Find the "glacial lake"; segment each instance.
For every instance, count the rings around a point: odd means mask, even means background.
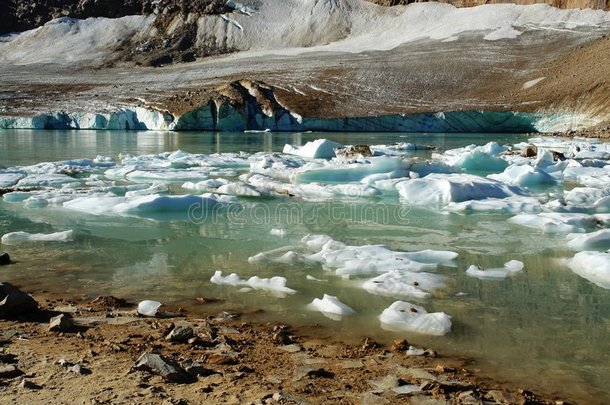
[[[107,294],[134,300],[149,299],[180,304],[193,311],[224,310],[242,311],[265,310],[258,318],[304,326],[318,323],[323,327],[314,332],[356,342],[366,335],[384,342],[403,336],[418,347],[435,349],[443,355],[464,355],[476,358],[475,368],[501,382],[508,381],[546,394],[584,403],[607,403],[610,399],[610,292],[575,274],[564,262],[576,253],[566,247],[566,235],[547,233],[508,222],[514,214],[481,212],[463,214],[405,204],[395,195],[383,194],[372,200],[360,198],[322,201],[292,201],[289,211],[282,209],[283,199],[242,197],[246,209],[234,215],[200,216],[177,213],[149,218],[114,215],[94,215],[45,204],[28,206],[0,200],[0,235],[16,231],[48,233],[69,229],[74,230],[74,241],[0,245],[18,263],[2,268],[2,278],[31,290],[40,289],[85,299]],[[401,142],[435,145],[434,154],[472,144],[483,145],[490,141],[511,145],[528,140],[523,134],[272,133],[202,133],[0,130],[0,168],[102,156],[118,160],[126,155],[139,156],[180,150],[190,154],[281,152],[285,144],[301,145],[321,137],[345,144],[390,144]],[[377,316],[398,298],[370,294],[361,287],[364,276],[343,278],[312,263],[249,262],[249,258],[261,252],[301,245],[301,239],[308,234],[324,234],[349,245],[385,244],[394,251],[447,250],[460,254],[451,265],[442,265],[434,272],[445,277],[446,286],[425,300],[406,300],[425,307],[428,312],[441,311],[451,316],[452,330],[442,337],[387,331],[381,328]],[[241,278],[283,276],[294,293],[281,297],[268,292],[210,283],[210,278],[218,269],[225,275],[236,272]],[[308,303],[324,294],[336,296],[357,313],[335,321],[306,308]],[[511,259],[524,262],[524,271],[502,280],[483,280],[466,276],[465,269],[474,264],[484,268],[498,268]],[[223,298],[223,303],[197,307],[195,297]],[[183,181],[172,181],[168,189],[171,194],[194,193],[181,187]],[[408,158],[430,159],[432,151],[410,151]],[[237,177],[244,168],[233,168]]]

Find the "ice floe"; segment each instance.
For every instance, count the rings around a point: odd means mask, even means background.
[[[488,175],[489,178],[506,183],[510,183],[525,187],[532,187],[548,185],[552,185],[556,183],[556,179],[541,169],[527,165],[511,165],[505,169],[502,173],[496,174]]]
[[[316,298],[307,306],[308,309],[321,312],[325,316],[331,319],[336,320],[341,320],[343,316],[348,315],[354,314],[355,312],[352,308],[343,303],[335,296],[324,294],[322,299]]]
[[[610,253],[606,252],[584,251],[578,253],[571,259],[568,262],[569,267],[577,274],[600,287],[607,289],[610,289]]]
[[[454,202],[462,202],[470,200],[481,200],[491,198],[504,198],[517,195],[524,195],[527,193],[518,186],[507,185],[493,180],[477,176],[466,174],[431,174],[423,178],[410,180],[399,183],[396,186],[402,199],[407,202],[415,205],[438,206],[442,206]]]
[[[383,311],[379,318],[382,328],[391,331],[403,331],[429,335],[442,336],[449,332],[452,325],[450,316],[442,312],[428,313],[423,307],[402,301],[396,301]]]
[[[12,232],[3,235],[0,240],[3,245],[16,245],[28,242],[67,242],[73,240],[73,230],[62,231],[48,234],[38,233],[32,234],[24,231]]]

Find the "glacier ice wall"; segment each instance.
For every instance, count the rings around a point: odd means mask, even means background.
[[[177,117],[169,113],[140,107],[123,108],[111,113],[72,113],[60,112],[24,117],[0,116],[0,128],[31,129],[82,129],[115,130],[166,130],[243,131],[248,130],[271,131],[331,131],[354,132],[510,132],[549,132],[573,130],[591,125],[586,118],[576,116],[572,114],[555,114],[501,111],[460,111],[428,113],[385,115],[362,117],[328,118],[302,117],[285,109],[277,109],[265,112],[260,106],[254,103],[238,104],[211,102]]]

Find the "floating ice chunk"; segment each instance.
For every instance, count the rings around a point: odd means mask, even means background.
[[[30,187],[60,187],[66,184],[73,183],[80,183],[80,180],[74,178],[64,174],[38,174],[34,175],[30,175],[21,179],[16,183],[15,187],[23,188]]]
[[[458,257],[458,253],[451,251],[442,251],[426,249],[421,251],[411,252],[406,252],[402,253],[402,256],[414,261],[422,263],[433,263],[451,265],[453,264],[453,260]]]
[[[241,279],[235,272],[225,277],[222,276],[222,271],[216,271],[210,280],[212,283],[222,285],[240,286],[249,287],[258,290],[262,290],[271,292],[279,296],[296,293],[296,291],[287,287],[286,286],[286,278],[278,276],[267,278],[261,278],[257,276],[254,276],[247,280]]]
[[[307,275],[306,278],[307,280],[312,281],[322,282],[326,282],[326,280],[319,279],[310,275]]]
[[[448,158],[445,162],[450,166],[459,168],[467,172],[499,172],[503,170],[508,166],[508,162],[503,159],[484,152],[481,150],[472,150],[457,156]]]
[[[438,275],[429,273],[414,273],[396,270],[390,270],[390,271],[374,278],[365,281],[362,286],[368,293],[393,297],[424,299],[432,295],[429,293],[444,287],[444,278]]]
[[[162,304],[161,303],[157,301],[147,300],[142,300],[138,305],[138,307],[137,312],[142,315],[146,316],[155,317],[159,308]]]
[[[210,179],[202,181],[196,183],[192,182],[185,182],[181,187],[189,190],[204,191],[213,191],[220,187],[224,185],[229,184],[228,180],[220,178],[215,179]]]
[[[43,233],[32,234],[20,231],[8,233],[3,235],[0,240],[3,245],[15,245],[27,242],[67,242],[73,240],[73,231],[71,230],[64,231],[47,234],[41,234]]]
[[[310,248],[316,250],[320,250],[329,242],[334,240],[330,236],[326,235],[316,235],[309,234],[304,236],[301,241],[306,244]]]
[[[266,154],[262,155],[257,155],[251,158],[250,165],[250,171],[253,173],[259,173],[278,179],[288,179],[295,169],[305,166],[306,162],[302,158],[294,156],[284,156],[276,154]],[[322,165],[318,164],[309,163],[310,166],[319,167]]]
[[[442,336],[450,331],[451,327],[451,323],[450,316],[442,312],[428,313],[423,307],[402,301],[396,301],[383,311],[379,318],[382,328],[391,331],[404,331],[430,335]]]
[[[284,145],[283,153],[298,155],[302,157],[314,159],[316,158],[329,159],[336,156],[334,149],[344,147],[344,145],[325,139],[317,139],[317,140],[308,142],[304,145],[300,147],[296,147],[288,144]]]
[[[504,170],[504,173],[488,175],[488,178],[507,183],[517,184],[524,187],[528,187],[546,185],[551,185],[556,183],[556,179],[543,170],[527,165],[511,165]]]
[[[516,260],[512,260],[504,264],[504,268],[500,269],[486,269],[484,270],[477,266],[472,265],[466,270],[466,274],[471,277],[482,279],[503,279],[511,276],[518,272],[522,271],[524,266],[522,262]]]
[[[446,210],[454,212],[504,212],[509,213],[532,212],[537,212],[541,210],[541,204],[535,197],[513,196],[502,199],[497,199],[493,198],[480,200],[472,200],[456,203],[451,203],[447,205]]]
[[[207,169],[204,170],[200,169],[190,169],[186,170],[180,169],[151,169],[153,168],[145,170],[135,170],[128,172],[125,176],[129,181],[139,182],[143,181],[147,182],[152,181],[183,182],[191,180],[204,180],[209,178],[211,172]]]
[[[452,202],[461,202],[471,200],[481,200],[489,198],[504,198],[517,195],[524,195],[525,191],[519,187],[503,184],[493,180],[466,174],[431,174],[423,178],[415,179],[399,183],[396,186],[402,199],[410,203],[418,205],[446,205]]]
[[[125,197],[128,198],[148,195],[168,193],[169,192],[169,188],[166,183],[160,182],[156,182],[146,188],[136,189],[130,190],[125,193]]]
[[[285,253],[285,254],[274,260],[275,262],[289,264],[300,263],[309,262],[310,260],[308,259],[303,255],[293,251],[289,251]]]
[[[569,247],[575,250],[583,251],[592,250],[602,250],[604,251],[610,249],[610,229],[603,229],[601,230],[584,234],[569,234],[567,239],[571,239],[568,243]]]
[[[306,307],[311,310],[320,312],[327,317],[334,320],[341,320],[342,316],[352,314],[356,312],[350,307],[338,300],[337,296],[333,296],[326,294],[324,294],[322,299],[316,298]]]
[[[568,264],[572,271],[600,287],[607,289],[610,289],[610,253],[606,252],[583,251],[576,254],[568,263]]]
[[[361,162],[345,164],[331,164],[321,167],[315,167],[311,168],[307,166],[300,168],[292,175],[291,180],[295,183],[336,183],[359,182],[366,177],[372,174],[393,172],[407,169],[406,163],[401,159],[397,157],[383,157],[373,157],[365,162]]]
[[[509,219],[509,222],[532,228],[537,228],[546,233],[585,233],[586,229],[595,226],[595,218],[591,215],[575,213],[541,213],[537,214],[523,214],[517,215]]]
[[[230,183],[220,186],[216,191],[217,193],[222,194],[226,194],[247,197],[260,197],[262,193],[255,188],[255,187],[245,183],[239,182],[233,182],[235,183]]]
[[[8,203],[18,203],[23,201],[31,197],[31,196],[35,194],[34,192],[11,192],[3,195],[3,200]]]
[[[0,188],[6,188],[10,187],[14,185],[20,180],[26,177],[26,173],[20,172],[6,172],[0,171]]]
[[[286,236],[287,232],[285,229],[279,228],[273,228],[272,230],[271,228],[270,234],[274,236],[282,237]]]
[[[593,205],[602,198],[610,196],[610,187],[599,189],[601,188],[581,187],[576,187],[572,189],[564,192],[564,199],[566,203],[573,205]]]
[[[259,263],[266,263],[271,261],[271,258],[266,254],[262,252],[248,258],[248,262],[252,264]]]
[[[257,290],[263,290],[272,292],[279,295],[292,294],[296,293],[296,291],[287,287],[286,288],[287,279],[283,277],[279,276],[275,276],[270,278],[259,278],[258,276],[254,276],[247,280],[247,285]]]

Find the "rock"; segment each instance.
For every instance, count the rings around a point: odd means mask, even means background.
[[[15,287],[9,283],[3,282],[5,283],[0,283],[0,318],[5,319],[36,311],[38,308],[38,304],[31,296]]]
[[[552,152],[553,160],[556,161],[565,161],[566,159],[565,155],[563,153],[556,151],[550,151]]]
[[[89,303],[89,304],[93,306],[108,309],[113,309],[122,308],[128,306],[128,304],[126,300],[118,298],[111,296],[99,296]]]
[[[137,370],[142,370],[158,374],[168,381],[178,383],[191,383],[196,381],[196,378],[190,374],[174,361],[159,354],[153,353],[143,353],[134,364],[133,368]]]
[[[61,314],[52,318],[51,318],[49,326],[49,331],[61,332],[65,332],[70,330],[74,325],[72,319],[69,315],[65,314]]]
[[[369,146],[362,144],[357,145],[349,146],[342,148],[336,148],[334,151],[336,156],[340,158],[348,160],[355,159],[361,157],[369,157],[374,156]]]
[[[18,369],[15,365],[0,365],[0,378],[13,378],[23,374],[23,372]]]
[[[82,375],[91,374],[91,370],[77,363],[77,364],[67,368],[68,371],[77,374]]]
[[[319,368],[317,369],[313,369],[308,372],[307,371],[307,376],[313,378],[334,378],[335,374],[334,373],[324,369],[325,368]]]
[[[524,149],[522,153],[522,156],[527,157],[536,157],[537,155],[537,147],[534,145],[527,145]]]
[[[207,368],[203,367],[203,365],[196,361],[188,360],[184,362],[183,361],[182,366],[185,370],[185,371],[194,376],[209,376],[215,374],[219,374],[218,372]]]
[[[394,351],[405,351],[409,349],[410,347],[408,341],[405,339],[395,339],[392,343],[391,350]]]
[[[365,350],[374,349],[379,347],[379,344],[374,340],[368,337],[366,337],[363,342],[361,349],[361,350]]]
[[[0,254],[0,266],[12,264],[12,262],[8,253],[4,253]]]
[[[298,352],[302,350],[301,346],[296,344],[292,344],[288,345],[280,346],[278,348],[283,351],[290,353],[293,353]]]
[[[20,388],[23,389],[37,390],[42,389],[42,386],[40,386],[29,380],[23,379],[19,385]]]
[[[281,391],[274,393],[272,397],[272,400],[278,402],[285,398],[285,397],[282,391]]]
[[[177,326],[166,336],[166,340],[176,342],[186,342],[193,337],[193,331],[192,327],[188,326]]]
[[[482,405],[483,403],[476,392],[472,390],[468,390],[468,391],[461,392],[458,396],[458,400],[460,404],[469,405]]]

